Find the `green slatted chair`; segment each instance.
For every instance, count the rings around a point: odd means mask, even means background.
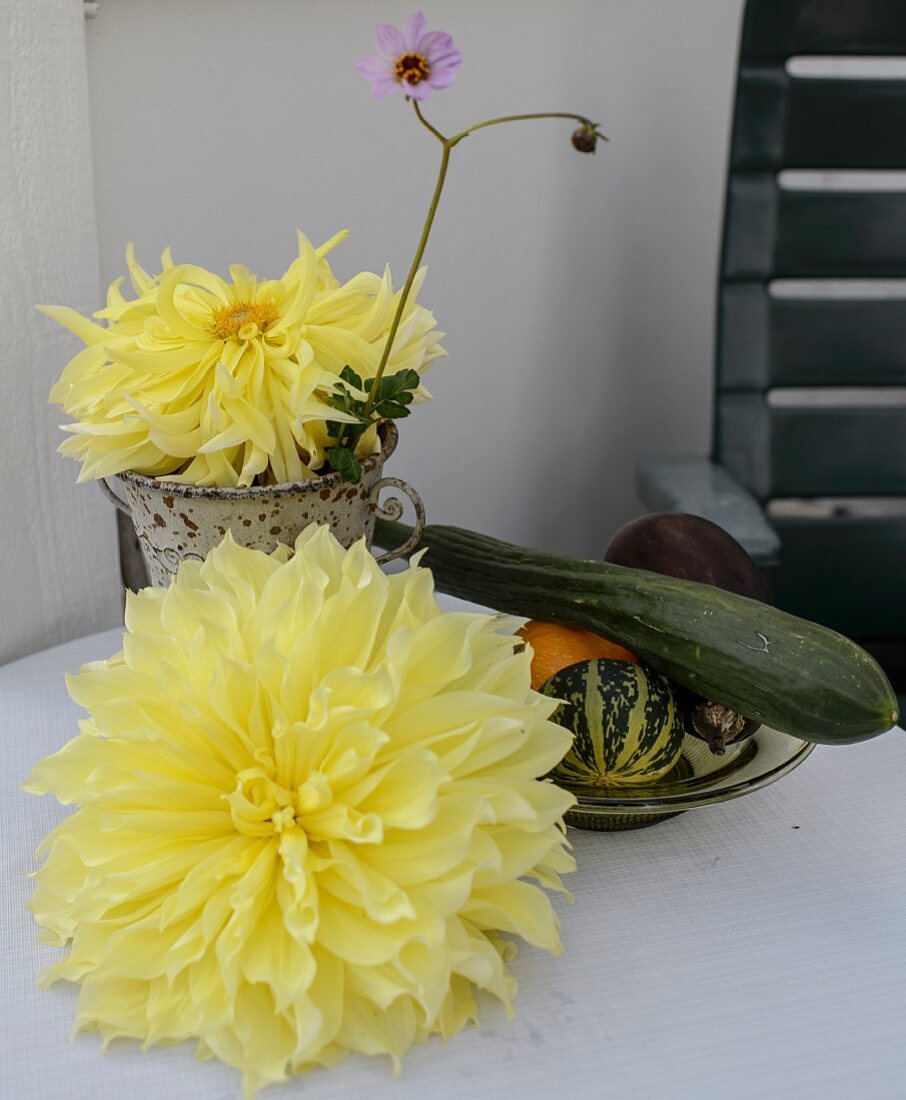
[[[778,605],[861,639],[878,654],[901,693],[906,692],[906,405],[881,400],[875,404],[801,404],[797,389],[906,386],[906,300],[886,298],[790,298],[770,294],[773,279],[906,279],[906,191],[783,189],[777,178],[782,169],[906,170],[906,80],[813,78],[790,75],[785,64],[793,56],[906,56],[906,0],[748,0],[743,18],[718,290],[715,413],[711,461],[646,461],[637,470],[640,495],[651,510],[701,513],[728,529],[772,575]]]

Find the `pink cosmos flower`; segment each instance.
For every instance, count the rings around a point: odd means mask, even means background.
[[[426,21],[423,12],[415,12],[406,22],[401,30],[388,25],[378,25],[376,29],[376,43],[379,57],[371,56],[359,59],[356,65],[358,72],[372,82],[372,91],[375,98],[385,98],[400,87],[408,97],[417,100],[425,100],[433,89],[446,88],[451,84],[462,61],[462,54],[454,45],[450,35],[440,31],[426,32]]]

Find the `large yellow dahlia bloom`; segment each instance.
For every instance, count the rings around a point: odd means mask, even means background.
[[[280,280],[260,281],[241,265],[231,266],[229,282],[196,265],[174,265],[168,251],[162,256],[162,274],[153,278],[137,264],[130,248],[126,257],[137,298],[125,299],[119,278],[109,288],[107,307],[95,314],[101,325],[66,307],[39,307],[86,342],[86,347],[69,362],[50,397],[74,419],[60,451],[81,461],[80,482],[128,470],[206,486],[246,486],[256,483],[283,483],[311,476],[325,463],[325,450],[330,444],[324,421],[344,419],[324,402],[347,364],[362,378],[374,376],[398,301],[387,269],[382,277],[366,271],[340,286],[324,257],[348,234],[341,232],[316,249],[299,233],[299,254]],[[415,300],[423,278],[423,271],[408,301],[386,370],[422,370],[444,353],[432,314]],[[368,454],[376,443],[373,429],[362,438],[358,454]],[[421,386],[415,400],[429,396]]]
[[[87,666],[68,684],[73,698],[90,712],[78,736],[35,768],[24,789],[80,807],[45,838],[32,908],[47,941],[70,949],[41,979],[81,982],[76,1028],[153,1043],[199,1038],[199,1051],[243,1068],[248,1092],[316,1065],[333,1066],[350,1051],[399,1057],[432,1033],[451,1036],[476,1016],[475,987],[510,1003],[516,987],[503,962],[512,948],[502,932],[559,953],[558,921],[541,886],[562,890],[559,873],[573,869],[561,823],[572,797],[541,777],[564,756],[570,735],[548,720],[556,703],[530,690],[530,660],[490,615],[441,612],[429,570],[414,565],[400,575],[384,576],[362,541],[345,552],[325,526],[303,531],[290,561],[239,547],[229,538],[202,563],[183,562],[172,586],[129,595],[123,652]]]

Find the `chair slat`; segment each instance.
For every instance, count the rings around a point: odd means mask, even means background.
[[[772,497],[827,496],[869,494],[906,495],[906,407],[769,407],[761,394],[731,394],[718,397],[716,455],[730,472],[763,501]]]
[[[757,390],[786,386],[906,386],[906,299],[773,299],[763,283],[729,285],[722,288],[718,353],[718,387],[720,391]]]
[[[783,190],[771,174],[733,173],[729,183],[724,248],[723,277],[728,280],[753,279],[831,277],[897,277],[906,273],[906,191],[840,192],[816,190]]]
[[[751,170],[794,168],[807,169],[900,169],[906,167],[906,80],[867,80],[799,79],[790,76],[781,68],[748,67],[740,71],[731,157],[733,168]]]
[[[770,0],[748,0],[742,33],[741,54],[742,60],[762,60],[781,59],[794,55],[873,55],[890,56],[906,54],[906,22],[902,0]]]
[[[778,606],[809,619],[820,622],[846,634],[864,637],[902,637],[906,597],[906,519],[840,516],[827,519],[778,520],[773,523],[781,539],[781,567],[774,577],[775,596]]]

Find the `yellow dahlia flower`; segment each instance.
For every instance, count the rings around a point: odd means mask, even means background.
[[[560,820],[573,798],[548,781],[537,780],[564,756],[570,736],[548,720],[556,703],[530,690],[530,659],[489,615],[440,612],[428,570],[414,565],[399,575],[384,576],[362,541],[345,552],[325,526],[302,532],[291,560],[240,548],[228,537],[203,563],[183,562],[172,587],[129,594],[123,652],[85,667],[69,683],[70,694],[89,712],[78,736],[35,768],[24,789],[80,807],[45,838],[31,906],[47,941],[70,948],[42,977],[44,985],[62,979],[81,983],[75,1028],[154,1043],[197,1038],[200,1055],[215,1055],[244,1071],[247,1093],[315,1065],[334,1066],[350,1051],[389,1055],[395,1066],[412,1042],[456,1033],[476,1015],[475,989],[489,991],[509,1006],[516,987],[503,962],[513,949],[504,932],[559,953],[558,921],[541,886],[562,890],[559,874],[573,868]]]
[[[118,279],[109,288],[107,307],[95,315],[101,325],[66,307],[39,307],[86,342],[86,347],[70,361],[50,397],[75,419],[59,451],[82,461],[80,482],[128,470],[206,486],[246,486],[256,483],[282,483],[312,476],[324,463],[328,437],[324,421],[345,419],[325,403],[346,364],[362,378],[374,376],[398,299],[386,270],[383,276],[364,272],[340,286],[325,257],[347,234],[341,232],[316,249],[299,233],[299,254],[280,280],[260,281],[241,265],[230,267],[230,282],[196,265],[175,265],[165,251],[160,276],[152,277],[137,264],[130,248],[126,257],[137,298],[125,299]],[[392,371],[410,368],[421,371],[443,353],[433,315],[411,295],[387,366]],[[373,429],[360,442],[359,454],[368,454],[376,442]],[[415,400],[430,396],[420,387]]]

